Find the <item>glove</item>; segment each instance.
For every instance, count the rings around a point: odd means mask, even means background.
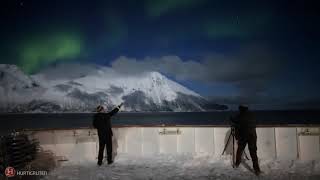
[[[120,109],[123,104],[122,102],[121,104],[116,107],[119,109]]]

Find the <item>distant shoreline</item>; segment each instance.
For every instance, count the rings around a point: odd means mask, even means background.
[[[147,114],[158,113],[164,113],[162,114],[170,113],[174,114],[175,113],[217,113],[221,112],[223,113],[230,112],[234,113],[239,112],[236,110],[215,110],[211,111],[177,111],[179,112],[173,111],[122,111],[118,113],[126,113],[131,114],[129,113],[136,114],[143,113]],[[5,114],[92,114],[97,112],[0,112],[0,115]],[[267,109],[269,110],[252,110],[252,112],[309,112],[320,111],[320,109],[285,109],[281,110],[277,109],[278,110]]]
[[[114,126],[226,126],[230,124],[230,117],[234,116],[238,111],[215,111],[213,112],[120,112],[111,119]],[[66,128],[89,127],[92,125],[92,120],[94,113],[69,113],[0,113],[0,121],[1,122],[0,130],[8,128],[10,129],[25,128]],[[255,116],[257,121],[257,125],[294,125],[298,124],[313,125],[317,124],[320,125],[320,110],[285,110],[264,110],[262,111],[254,111]]]

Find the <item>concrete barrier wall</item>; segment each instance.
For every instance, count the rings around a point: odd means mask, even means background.
[[[230,134],[230,128],[216,127],[185,127],[177,128],[169,127],[165,128],[132,127],[128,128],[114,128],[113,145],[114,153],[126,153],[139,156],[144,156],[153,155],[161,153],[168,154],[179,154],[183,153],[202,154],[206,154],[220,156],[225,146]],[[263,159],[296,159],[307,160],[320,159],[320,147],[319,128],[303,128],[277,127],[275,128],[269,127],[267,128],[257,128],[257,136],[258,156]],[[39,131],[34,131],[31,136],[38,139],[43,149],[50,150],[63,159],[74,160],[78,158],[87,159],[95,159],[98,151],[98,143],[96,130],[92,129],[76,129],[74,130],[61,130]],[[226,150],[225,154],[231,154],[232,150],[232,138]]]
[[[153,128],[142,128],[142,148],[142,154],[147,155],[151,155],[158,154],[160,151],[160,140],[157,129]],[[130,149],[129,150],[130,152]]]
[[[297,128],[275,128],[276,150],[276,157],[279,159],[289,160],[292,159],[296,159],[299,157],[298,154],[298,139]]]
[[[298,139],[299,157],[301,159],[308,160],[319,159],[320,155],[320,151],[319,142],[320,142],[319,135],[319,128],[297,128]],[[303,133],[306,135],[301,135],[301,133]]]
[[[258,136],[257,142],[258,152],[257,150],[258,156],[258,157],[263,158],[267,158],[274,159],[276,156],[276,145],[275,132],[275,128],[259,128],[255,131],[257,131],[257,138]]]
[[[214,154],[214,128],[195,128],[195,151],[198,153],[203,153]]]

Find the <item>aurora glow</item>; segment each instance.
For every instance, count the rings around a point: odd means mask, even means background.
[[[27,42],[23,42],[22,48],[19,52],[21,58],[19,64],[26,73],[32,73],[36,71],[43,66],[57,61],[68,60],[78,57],[81,53],[82,47],[83,49],[82,41],[80,37],[74,34],[66,33],[58,33],[54,34],[50,34],[46,36],[37,37]]]
[[[283,1],[271,0],[267,1],[243,0],[143,0],[136,1],[130,0],[117,1],[113,0],[61,0],[49,1],[37,0],[23,1],[23,6],[19,5],[22,1],[4,0],[1,3],[0,63],[17,65],[30,75],[63,62],[85,63],[109,66],[121,64],[122,72],[152,70],[159,70],[165,75],[204,96],[209,96],[216,100],[221,99],[235,102],[239,99],[248,99],[252,102],[259,104],[268,101],[286,103],[290,101],[302,102],[313,100],[320,101],[320,83],[319,43],[320,39],[319,10],[313,1]]]
[[[171,11],[174,11],[178,9],[192,9],[192,7],[193,7],[204,2],[203,0],[147,0],[145,5],[147,13],[151,16],[154,17],[158,17],[167,13]]]

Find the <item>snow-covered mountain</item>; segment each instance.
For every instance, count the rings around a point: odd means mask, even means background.
[[[124,111],[201,111],[222,109],[226,109],[225,106],[211,103],[198,94],[169,79],[158,72],[142,72],[139,74],[121,74],[108,67],[90,65],[68,64],[64,64],[50,68],[31,76],[25,74],[14,65],[0,65],[0,93],[1,97],[0,101],[2,111],[29,112],[58,112],[62,111],[79,112],[84,112],[93,111],[98,104],[102,104],[110,109],[119,103],[124,102]]]
[[[20,104],[25,103],[33,99],[33,97],[40,93],[41,93],[45,90],[44,89],[40,87],[40,85],[30,77],[22,72],[17,66],[13,65],[0,64],[0,105],[3,110],[4,106],[6,108],[11,108],[17,104]]]

